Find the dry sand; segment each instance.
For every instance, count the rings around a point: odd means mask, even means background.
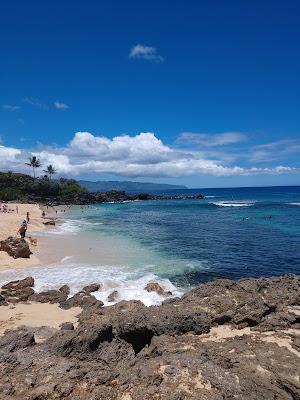
[[[15,329],[21,326],[58,328],[64,322],[72,322],[76,328],[77,322],[77,315],[79,315],[82,309],[78,307],[74,307],[67,310],[59,308],[58,304],[41,303],[33,302],[27,302],[25,303],[17,303],[16,305],[2,306],[0,308],[0,335],[3,335],[5,331]]]
[[[36,327],[58,328],[64,322],[72,322],[76,327],[77,321],[76,317],[83,309],[76,307],[67,310],[60,309],[58,304],[54,304],[31,302],[26,302],[13,305],[5,306],[0,306],[0,335],[3,335],[5,331],[15,329],[21,326]],[[44,222],[48,219],[41,216],[43,208],[36,204],[15,204],[9,203],[7,208],[12,211],[8,213],[0,212],[0,241],[10,236],[18,236],[18,230],[23,220],[26,219],[26,213],[30,212],[30,221],[26,235],[35,238],[34,232],[45,230]],[[28,238],[27,240],[33,253],[28,259],[21,258],[15,259],[10,256],[4,251],[0,251],[0,269],[8,269],[23,268],[41,264],[38,256],[40,244],[38,240],[37,245],[30,245]],[[55,209],[50,210],[44,209],[48,217],[56,216]]]
[[[38,204],[16,204],[8,203],[8,209],[15,210],[8,213],[0,212],[0,240],[3,240],[10,236],[18,236],[18,230],[23,220],[26,219],[26,213],[30,212],[30,221],[26,235],[34,237],[34,231],[41,231],[46,227],[43,223],[44,219],[40,216],[42,212]],[[27,267],[39,264],[39,260],[36,254],[37,254],[39,246],[34,246],[30,245],[31,251],[34,253],[27,259],[21,258],[15,259],[8,255],[6,252],[0,251],[0,269],[15,268]],[[18,214],[16,211],[16,207],[18,207]]]

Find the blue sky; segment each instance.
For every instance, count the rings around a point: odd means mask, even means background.
[[[61,175],[96,179],[118,179],[180,183],[193,187],[299,184],[300,180],[300,23],[300,1],[164,1],[41,1],[22,1],[2,2],[0,6],[1,61],[0,70],[0,169],[24,170],[24,159],[31,154],[37,154],[45,165],[53,161]]]

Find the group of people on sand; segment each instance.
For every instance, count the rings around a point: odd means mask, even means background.
[[[7,213],[13,212],[16,211],[18,214],[18,207],[17,205],[15,210],[14,209],[10,209],[8,206],[8,204],[0,201],[0,212]]]

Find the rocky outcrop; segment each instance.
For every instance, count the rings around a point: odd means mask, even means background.
[[[115,290],[109,294],[107,298],[107,301],[110,302],[115,302],[117,299],[119,295],[119,294],[117,290]]]
[[[32,253],[27,242],[23,239],[14,237],[8,237],[7,239],[0,241],[0,251],[4,251],[14,258],[29,258]]]
[[[145,289],[146,291],[151,292],[155,292],[159,295],[165,297],[172,296],[172,292],[168,291],[166,291],[156,282],[150,282],[146,285]]]
[[[27,278],[10,282],[2,286],[1,289],[0,305],[8,305],[8,303],[14,303],[22,301],[27,301],[30,296],[34,294],[34,288],[33,290],[34,283],[34,279],[31,277],[27,277]]]
[[[98,291],[101,287],[101,285],[96,283],[92,283],[92,284],[86,286],[81,290],[83,291],[81,292],[90,293]]]
[[[115,202],[133,201],[164,200],[174,200],[197,199],[202,199],[205,197],[203,194],[185,195],[159,195],[146,193],[134,194],[130,194],[123,191],[110,191],[106,192],[76,192],[47,198],[43,197],[43,198],[35,196],[29,197],[28,201],[30,200],[35,201],[52,206],[67,204],[67,205],[72,204],[83,205],[100,203]]]
[[[68,331],[74,330],[74,326],[73,323],[69,322],[65,322],[63,323],[62,323],[60,327],[61,327],[61,330],[70,330]]]
[[[108,307],[88,306],[80,313],[78,326],[73,330],[67,325],[43,342],[36,343],[33,329],[24,328],[0,337],[0,400],[41,399],[94,400],[98,399],[125,400],[155,399],[162,400],[225,400],[229,399],[246,400],[294,400],[300,398],[299,374],[300,370],[300,277],[288,275],[283,277],[248,279],[238,281],[220,280],[200,286],[186,294],[180,299],[168,299],[160,306],[145,307],[140,301],[121,302]]]
[[[12,281],[6,284],[1,287],[2,290],[18,290],[30,287],[34,287],[34,279],[31,277],[27,277],[24,279],[20,280]]]
[[[84,309],[92,307],[102,307],[103,303],[90,293],[81,291],[77,293],[73,296],[63,301],[59,301],[61,308],[68,309],[72,307],[80,307]]]
[[[43,303],[50,303],[52,304],[57,303],[61,303],[67,300],[68,294],[59,290],[47,290],[49,291],[44,291],[37,293],[35,293],[29,297],[29,300],[32,301]]]

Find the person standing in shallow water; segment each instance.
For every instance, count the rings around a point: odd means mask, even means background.
[[[30,215],[28,211],[26,215],[27,223],[31,222],[30,221]]]

